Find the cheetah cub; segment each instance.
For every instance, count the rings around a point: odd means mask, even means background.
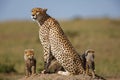
[[[87,49],[89,50],[86,50],[84,54],[82,56],[84,68],[86,72],[86,74],[89,74],[90,73],[90,69],[91,71],[92,77],[95,78],[95,68],[94,57],[94,53],[95,51],[91,49]]]
[[[28,76],[32,75],[36,73],[36,59],[34,57],[34,50],[32,49],[25,49],[24,53],[25,67],[25,73],[26,77],[30,77]]]

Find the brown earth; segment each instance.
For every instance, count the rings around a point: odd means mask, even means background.
[[[36,75],[33,75],[27,78],[23,77],[23,78],[17,80],[105,80],[103,79],[93,79],[89,76],[84,75],[86,76],[82,75],[69,76],[65,76],[56,74],[40,74]]]

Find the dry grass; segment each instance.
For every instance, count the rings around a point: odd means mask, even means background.
[[[95,56],[96,56],[95,60],[96,66],[96,73],[101,74],[99,75],[106,76],[119,77],[120,75],[120,57],[120,20],[101,19],[82,19],[78,20],[74,19],[75,20],[65,21],[60,21],[60,23],[64,31],[67,35],[69,39],[72,43],[73,45],[80,54],[84,52],[86,49],[91,48],[95,50],[96,51]],[[30,21],[12,21],[10,22],[0,23],[0,64],[6,63],[7,64],[14,64],[15,66],[16,71],[19,73],[24,73],[24,62],[23,55],[24,49],[29,48],[34,48],[35,50],[37,61],[37,70],[39,70],[43,69],[43,62],[42,51],[42,47],[39,41],[38,36],[38,29],[39,29],[37,24]]]

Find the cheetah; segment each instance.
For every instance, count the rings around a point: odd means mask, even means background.
[[[51,61],[50,56],[54,56],[57,61],[62,65],[65,70],[66,71],[58,71],[58,74],[65,75],[74,75],[83,74],[85,71],[83,67],[82,61],[80,57],[79,59],[79,55],[74,48],[64,33],[57,20],[56,20],[50,16],[46,13],[47,9],[39,8],[33,8],[31,12],[32,14],[32,19],[38,23],[40,29],[39,30],[39,36],[41,43],[43,47],[44,53],[44,63],[45,61],[44,67],[44,71],[48,72],[47,71],[49,64],[50,66]]]
[[[25,67],[25,74],[26,76],[24,77],[30,77],[28,76],[32,75],[36,74],[36,59],[34,57],[34,50],[32,49],[25,49],[24,53]]]
[[[95,51],[91,49],[87,49],[89,50],[86,50],[84,54],[82,54],[82,58],[83,64],[84,67],[83,67],[85,70],[86,74],[90,75],[91,73],[92,75],[92,77],[95,78],[95,65],[94,58],[95,56],[94,55]],[[91,71],[92,72],[89,71],[90,69]]]

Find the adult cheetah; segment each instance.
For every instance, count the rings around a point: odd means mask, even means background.
[[[79,59],[79,54],[77,53],[72,45],[64,33],[58,22],[53,18],[51,17],[46,13],[47,9],[39,8],[33,8],[31,12],[32,12],[32,16],[33,20],[34,20],[38,23],[40,28],[39,31],[39,37],[44,50],[44,58],[45,66],[45,70],[46,72],[49,65],[50,65],[51,57],[52,56],[54,56],[58,62],[62,65],[65,70],[65,72],[61,71],[58,72],[58,74],[67,75],[74,75],[83,74],[85,71],[83,67],[82,61],[80,57]]]

